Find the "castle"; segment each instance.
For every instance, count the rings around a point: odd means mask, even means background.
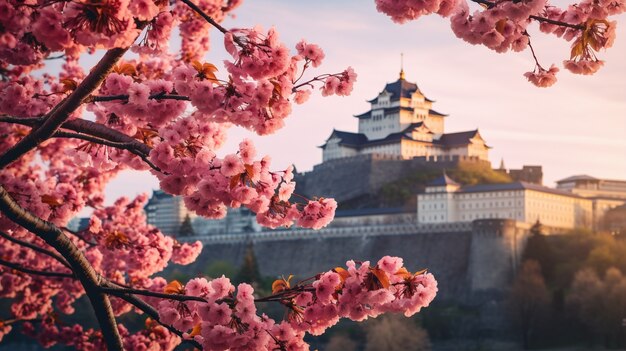
[[[434,101],[426,97],[415,83],[408,82],[402,69],[397,81],[387,84],[377,97],[368,101],[371,105],[370,111],[355,116],[359,120],[358,133],[334,130],[321,148],[323,149],[323,162],[343,158],[366,154],[379,154],[392,155],[405,159],[424,157],[430,159],[460,157],[468,157],[488,161],[489,146],[485,142],[478,130],[449,133],[444,133],[444,121],[447,116],[432,109]]]

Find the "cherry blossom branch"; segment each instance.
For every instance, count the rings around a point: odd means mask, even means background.
[[[61,256],[51,251],[45,249],[33,244],[17,239],[13,237],[7,233],[0,231],[0,236],[1,236],[10,241],[17,244],[31,249],[53,258],[68,268],[71,268],[65,259]]]
[[[18,264],[14,263],[1,259],[0,260],[0,265],[2,265],[28,274],[37,275],[48,277],[67,278],[74,279],[75,277],[74,275],[69,273],[53,272],[44,271],[36,270],[24,267]]]
[[[113,147],[117,149],[124,150],[128,151],[135,155],[139,157],[149,166],[153,169],[159,172],[163,173],[162,170],[151,162],[147,154],[144,153],[137,149],[137,144],[146,145],[134,139],[132,142],[123,143],[121,142],[114,142],[109,140],[96,137],[86,134],[74,133],[61,131],[57,131],[52,137],[69,138],[74,138],[83,140],[102,145]]]
[[[543,68],[540,64],[538,60],[535,52],[533,47],[531,43],[530,36],[526,31],[525,34],[528,38],[528,45],[530,49],[532,55],[534,59],[536,64],[539,68],[543,70]]]
[[[98,96],[91,96],[85,100],[85,103],[98,102],[104,102],[120,100],[126,101],[129,99],[129,95],[122,94],[122,95]],[[187,96],[182,95],[170,94],[158,93],[160,94],[153,94],[149,96],[149,99],[158,100],[171,100],[188,101],[192,100]]]
[[[83,134],[76,134],[59,131],[55,132],[51,137],[59,137],[76,138],[129,151],[138,156],[152,168],[157,171],[162,172],[159,167],[155,165],[149,160],[148,156],[151,150],[149,146],[127,135],[99,123],[81,119],[77,119],[63,123],[60,128],[72,130]],[[9,116],[0,117],[0,122],[13,123],[29,126],[34,128],[43,122],[43,118],[35,117],[22,118]]]
[[[95,65],[89,74],[78,86],[75,90],[51,110],[44,118],[44,122],[0,156],[0,169],[1,169],[13,162],[23,155],[37,147],[42,142],[52,136],[70,116],[82,103],[84,99],[90,95],[101,83],[106,77],[113,67],[121,58],[129,48],[115,48],[107,51],[100,61]]]
[[[564,22],[543,17],[534,15],[530,15],[529,18],[540,22],[544,22],[556,25],[570,28],[580,30],[584,30],[585,27],[582,25],[577,25],[571,24]],[[492,1],[484,0],[471,0],[472,2],[484,5],[490,8],[494,7],[497,3]]]
[[[220,31],[221,33],[225,34],[229,31],[218,23],[211,17],[207,14],[199,7],[190,0],[180,0],[198,14],[205,20],[210,24]],[[233,35],[233,39],[241,48],[245,47],[245,44],[241,41],[239,37]]]
[[[224,34],[225,34],[229,31],[214,20],[214,19],[207,14],[199,7],[191,1],[189,0],[180,0],[198,14],[210,24]]]
[[[560,26],[562,26],[570,28],[579,30],[583,30],[585,29],[584,25],[578,25],[570,24],[565,22],[554,20],[547,18],[534,15],[532,15],[528,17],[535,20],[536,20],[540,22],[544,22]]]
[[[92,242],[88,240],[81,235],[77,232],[73,231],[68,228],[64,227],[61,228],[61,229],[71,234],[88,245],[89,247],[93,247],[97,245],[97,243]]]
[[[168,324],[162,322],[159,317],[158,311],[144,301],[138,298],[131,295],[127,295],[118,297],[131,304],[145,313],[153,320],[181,338],[183,344],[186,343],[190,344],[199,350],[203,350],[202,345],[195,340],[189,339],[184,338],[183,333],[179,330]]]
[[[123,346],[113,311],[108,296],[99,290],[100,277],[83,254],[63,232],[60,228],[49,222],[37,217],[14,201],[4,187],[0,184],[0,210],[7,218],[38,236],[51,246],[68,261],[76,278],[81,282],[90,301],[100,326],[103,337],[109,351],[123,350]]]
[[[174,294],[160,293],[147,290],[139,289],[120,288],[116,287],[105,286],[101,286],[100,289],[103,292],[116,296],[131,294],[147,296],[167,299],[179,301],[194,301],[203,302],[207,303],[208,301],[203,298],[195,296],[191,296],[179,294]]]
[[[179,330],[170,325],[166,324],[161,321],[157,310],[143,300],[135,296],[123,294],[118,296],[117,297],[131,304],[148,315],[148,316],[161,325],[166,328],[171,332],[181,337],[183,343],[188,343],[200,350],[204,349],[198,342],[192,339],[187,339],[183,338],[183,333]],[[106,286],[112,287],[111,283],[106,283]]]

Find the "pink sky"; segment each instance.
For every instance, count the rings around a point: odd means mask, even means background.
[[[266,28],[275,26],[286,44],[292,48],[302,38],[320,45],[326,53],[325,62],[316,73],[337,72],[351,65],[359,75],[352,96],[323,98],[316,95],[306,105],[296,106],[284,129],[269,137],[258,137],[237,128],[233,129],[224,153],[233,152],[243,136],[252,137],[260,153],[272,155],[274,168],[280,170],[293,162],[299,170],[308,170],[321,161],[321,146],[334,128],[349,131],[357,131],[357,119],[351,116],[367,111],[369,106],[366,100],[375,97],[387,83],[397,79],[402,51],[407,80],[415,82],[428,97],[437,101],[433,109],[450,115],[446,121],[446,132],[452,132],[478,128],[492,149],[490,157],[496,167],[503,157],[507,167],[517,168],[523,165],[544,165],[544,184],[552,186],[556,180],[575,174],[587,174],[603,178],[626,179],[626,15],[615,17],[619,24],[616,42],[613,48],[598,55],[607,62],[595,76],[580,76],[561,70],[556,86],[545,89],[535,88],[521,75],[534,67],[530,52],[498,54],[482,46],[472,46],[456,38],[449,28],[449,21],[437,16],[431,16],[403,25],[394,24],[385,16],[376,12],[374,2],[358,0],[304,2],[283,0],[261,1],[247,0],[237,11],[237,18],[225,21],[225,27],[246,27],[259,24]],[[569,56],[569,44],[557,38],[539,33],[534,25],[531,39],[542,64],[548,68],[552,62],[559,64]],[[118,177],[109,187],[110,201],[115,197],[148,191],[159,186],[153,177],[145,173],[129,172]],[[215,49],[207,59],[218,64],[227,57],[219,48],[222,38],[214,31],[212,39]]]

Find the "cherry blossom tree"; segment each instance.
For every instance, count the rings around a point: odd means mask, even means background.
[[[265,136],[282,127],[294,104],[303,104],[315,90],[324,96],[349,94],[357,77],[351,67],[336,73],[316,72],[326,57],[320,46],[301,40],[292,51],[281,41],[275,28],[224,28],[221,21],[240,5],[240,0],[0,0],[0,297],[11,301],[10,318],[0,321],[0,338],[17,326],[47,347],[60,343],[82,349],[171,349],[183,342],[204,350],[305,350],[304,334],[318,335],[344,317],[358,321],[390,311],[412,315],[431,302],[438,289],[432,273],[407,271],[400,258],[385,256],[375,263],[351,261],[305,280],[280,279],[274,282],[271,296],[258,297],[248,283],[235,286],[225,277],[215,279],[195,278],[184,284],[155,276],[171,262],[184,265],[193,262],[201,250],[201,243],[180,243],[147,223],[143,212],[146,196],[117,199],[112,206],[104,206],[104,186],[119,173],[129,169],[152,172],[165,192],[182,197],[190,210],[209,219],[223,217],[227,208],[244,206],[256,213],[257,221],[268,228],[296,225],[319,229],[330,223],[337,205],[334,200],[323,198],[305,199],[294,195],[293,169],[273,170],[268,156],[258,158],[253,144],[247,139],[223,158],[216,155],[230,126],[237,125]],[[563,65],[573,73],[592,74],[603,64],[594,53],[613,44],[615,25],[607,16],[623,12],[624,0],[585,0],[562,11],[542,0],[518,1],[471,0],[483,7],[472,14],[465,0],[376,0],[377,8],[399,23],[432,13],[451,18],[453,33],[472,44],[482,44],[499,52],[531,49],[527,26],[538,21],[541,30],[573,42],[571,56]],[[74,313],[74,302],[83,296],[89,300],[99,324],[99,331],[63,323],[63,316]],[[539,87],[553,84],[557,68],[543,68],[538,61],[534,71],[525,75]],[[147,315],[145,329],[130,332],[115,319],[129,312]],[[204,59],[211,46],[211,30],[228,54],[220,68]],[[278,322],[256,311],[258,303],[280,303],[287,309],[286,319]],[[67,228],[68,221],[86,208],[93,210],[87,229],[76,231]],[[78,60],[92,54],[99,62],[86,70]],[[180,36],[180,49],[173,53],[168,46],[173,35]],[[47,69],[51,60],[64,60],[59,73]]]
[[[85,350],[171,350],[182,342],[204,350],[305,350],[304,334],[319,335],[343,317],[359,321],[390,311],[412,315],[433,301],[438,285],[430,272],[409,273],[400,258],[385,256],[376,263],[352,261],[296,283],[291,278],[275,280],[270,296],[258,297],[249,284],[233,285],[228,278],[195,278],[184,284],[155,276],[171,262],[184,265],[193,262],[201,251],[201,243],[180,243],[147,223],[143,210],[147,196],[117,199],[112,206],[104,206],[104,186],[119,173],[129,169],[152,172],[165,192],[182,197],[188,209],[209,219],[225,216],[226,207],[246,207],[255,212],[259,223],[270,228],[292,225],[320,229],[332,219],[337,203],[327,198],[304,199],[294,196],[293,169],[272,170],[269,156],[258,158],[253,144],[247,139],[224,158],[216,155],[230,126],[237,125],[265,135],[280,129],[294,104],[303,104],[316,89],[324,96],[349,94],[357,76],[351,68],[335,73],[312,73],[322,64],[325,55],[320,47],[302,40],[291,50],[279,40],[277,30],[257,27],[225,29],[220,23],[239,5],[239,0],[0,0],[0,218],[0,298],[11,300],[10,317],[0,321],[0,338],[17,326],[46,347],[62,344]],[[74,302],[83,296],[89,300],[99,324],[99,331],[65,323],[63,317],[75,312]],[[228,52],[222,68],[203,60],[211,45],[211,29]],[[116,318],[130,312],[147,315],[145,328],[134,332],[117,323]],[[257,312],[258,303],[284,304],[288,316],[279,322]],[[86,208],[92,211],[87,229],[70,231],[68,221]],[[92,54],[100,60],[87,71],[79,64],[79,58]],[[51,60],[64,60],[61,70],[55,75],[46,67]],[[178,52],[169,51],[170,38],[177,33],[181,38]]]

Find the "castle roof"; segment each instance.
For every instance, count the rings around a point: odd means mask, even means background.
[[[347,147],[358,148],[364,144],[367,143],[368,139],[364,134],[360,133],[356,133],[341,131],[333,129],[333,131],[326,141],[327,142],[331,139],[335,137],[340,139],[339,144]],[[325,148],[326,143],[320,147]]]
[[[411,98],[411,95],[416,92],[421,92],[416,84],[408,81],[404,79],[401,74],[401,77],[396,81],[391,83],[387,83],[383,90],[391,94],[390,101],[397,101],[401,98]],[[367,102],[376,103],[379,97],[377,97]],[[435,101],[429,99],[425,97],[426,101],[433,102]]]
[[[473,138],[477,137],[482,139],[477,128],[476,130],[460,132],[443,134],[441,136],[438,140],[433,140],[434,143],[449,147],[451,146],[466,145],[470,144]]]
[[[357,149],[373,145],[386,144],[398,142],[402,140],[408,140],[430,144],[431,142],[416,140],[411,137],[409,133],[414,129],[421,126],[425,126],[423,122],[417,122],[411,124],[402,131],[389,134],[385,138],[372,140],[368,139],[366,135],[362,133],[356,133],[334,130],[325,142],[335,137],[340,139],[339,144],[343,146]],[[432,144],[438,145],[444,147],[452,147],[462,145],[467,145],[471,143],[471,138],[480,137],[478,130],[471,131],[443,134],[438,140],[433,140]],[[326,143],[319,147],[324,148]]]
[[[383,108],[385,114],[399,112],[400,110],[413,112],[414,108],[405,106],[397,106],[393,107]],[[356,115],[353,116],[360,119],[367,118],[371,118],[372,112],[372,110]],[[441,113],[432,109],[429,109],[429,115],[431,115],[443,117],[447,117],[449,115]]]

